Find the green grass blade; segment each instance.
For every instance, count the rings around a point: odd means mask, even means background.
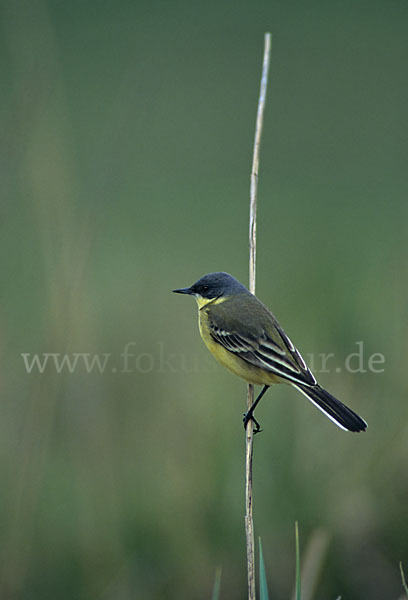
[[[402,564],[402,562],[399,563],[403,587],[408,598],[408,586],[406,581],[404,572]]]
[[[301,588],[300,565],[300,559],[299,540],[298,523],[296,520],[295,525],[295,532],[296,554],[296,600],[301,600]]]
[[[260,600],[269,600],[268,590],[267,585],[266,574],[263,556],[262,546],[261,542],[261,538],[259,536],[259,569],[260,591]]]
[[[221,577],[222,569],[221,567],[217,567],[215,575],[214,588],[213,586],[212,600],[219,600],[220,594]]]

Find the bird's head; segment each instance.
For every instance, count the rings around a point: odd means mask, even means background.
[[[232,276],[224,272],[214,272],[205,275],[192,285],[190,287],[173,290],[176,293],[186,294],[195,296],[196,299],[199,306],[203,306],[209,302],[218,299],[224,299],[233,295],[248,292],[244,285],[242,284]]]

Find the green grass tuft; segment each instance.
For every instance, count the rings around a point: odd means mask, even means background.
[[[402,582],[403,587],[408,598],[408,586],[406,581],[404,572],[402,564],[402,562],[400,562],[399,565],[401,574]]]
[[[213,586],[212,600],[219,600],[220,594],[221,577],[222,569],[221,567],[217,567],[215,575],[214,588]]]
[[[260,591],[260,600],[269,600],[268,590],[267,585],[266,574],[263,556],[262,546],[261,542],[261,538],[259,537],[259,569]]]
[[[299,538],[298,523],[296,520],[295,525],[295,532],[296,554],[296,600],[301,600],[301,586],[300,565],[300,561]]]

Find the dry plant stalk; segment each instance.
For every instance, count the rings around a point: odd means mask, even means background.
[[[259,156],[267,87],[271,48],[271,33],[265,33],[263,65],[257,115],[251,176],[250,197],[249,242],[249,290],[255,294],[256,254],[256,221],[257,193],[259,162]],[[247,556],[248,590],[248,600],[255,600],[256,596],[255,575],[255,558],[253,516],[252,485],[253,434],[253,421],[249,420],[246,430],[246,477],[245,488],[246,506],[245,521]],[[254,385],[248,384],[247,406],[249,411],[254,401]]]

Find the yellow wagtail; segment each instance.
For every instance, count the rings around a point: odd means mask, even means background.
[[[177,293],[194,295],[198,304],[199,326],[201,337],[210,351],[220,363],[234,373],[250,383],[264,386],[251,408],[244,416],[245,428],[251,419],[255,425],[255,433],[261,429],[253,414],[255,408],[270,385],[274,383],[289,383],[303,394],[337,425],[342,429],[355,432],[364,431],[367,425],[364,420],[320,386],[300,354],[273,315],[246,287],[229,274],[222,272],[206,274],[190,287],[172,290]]]

